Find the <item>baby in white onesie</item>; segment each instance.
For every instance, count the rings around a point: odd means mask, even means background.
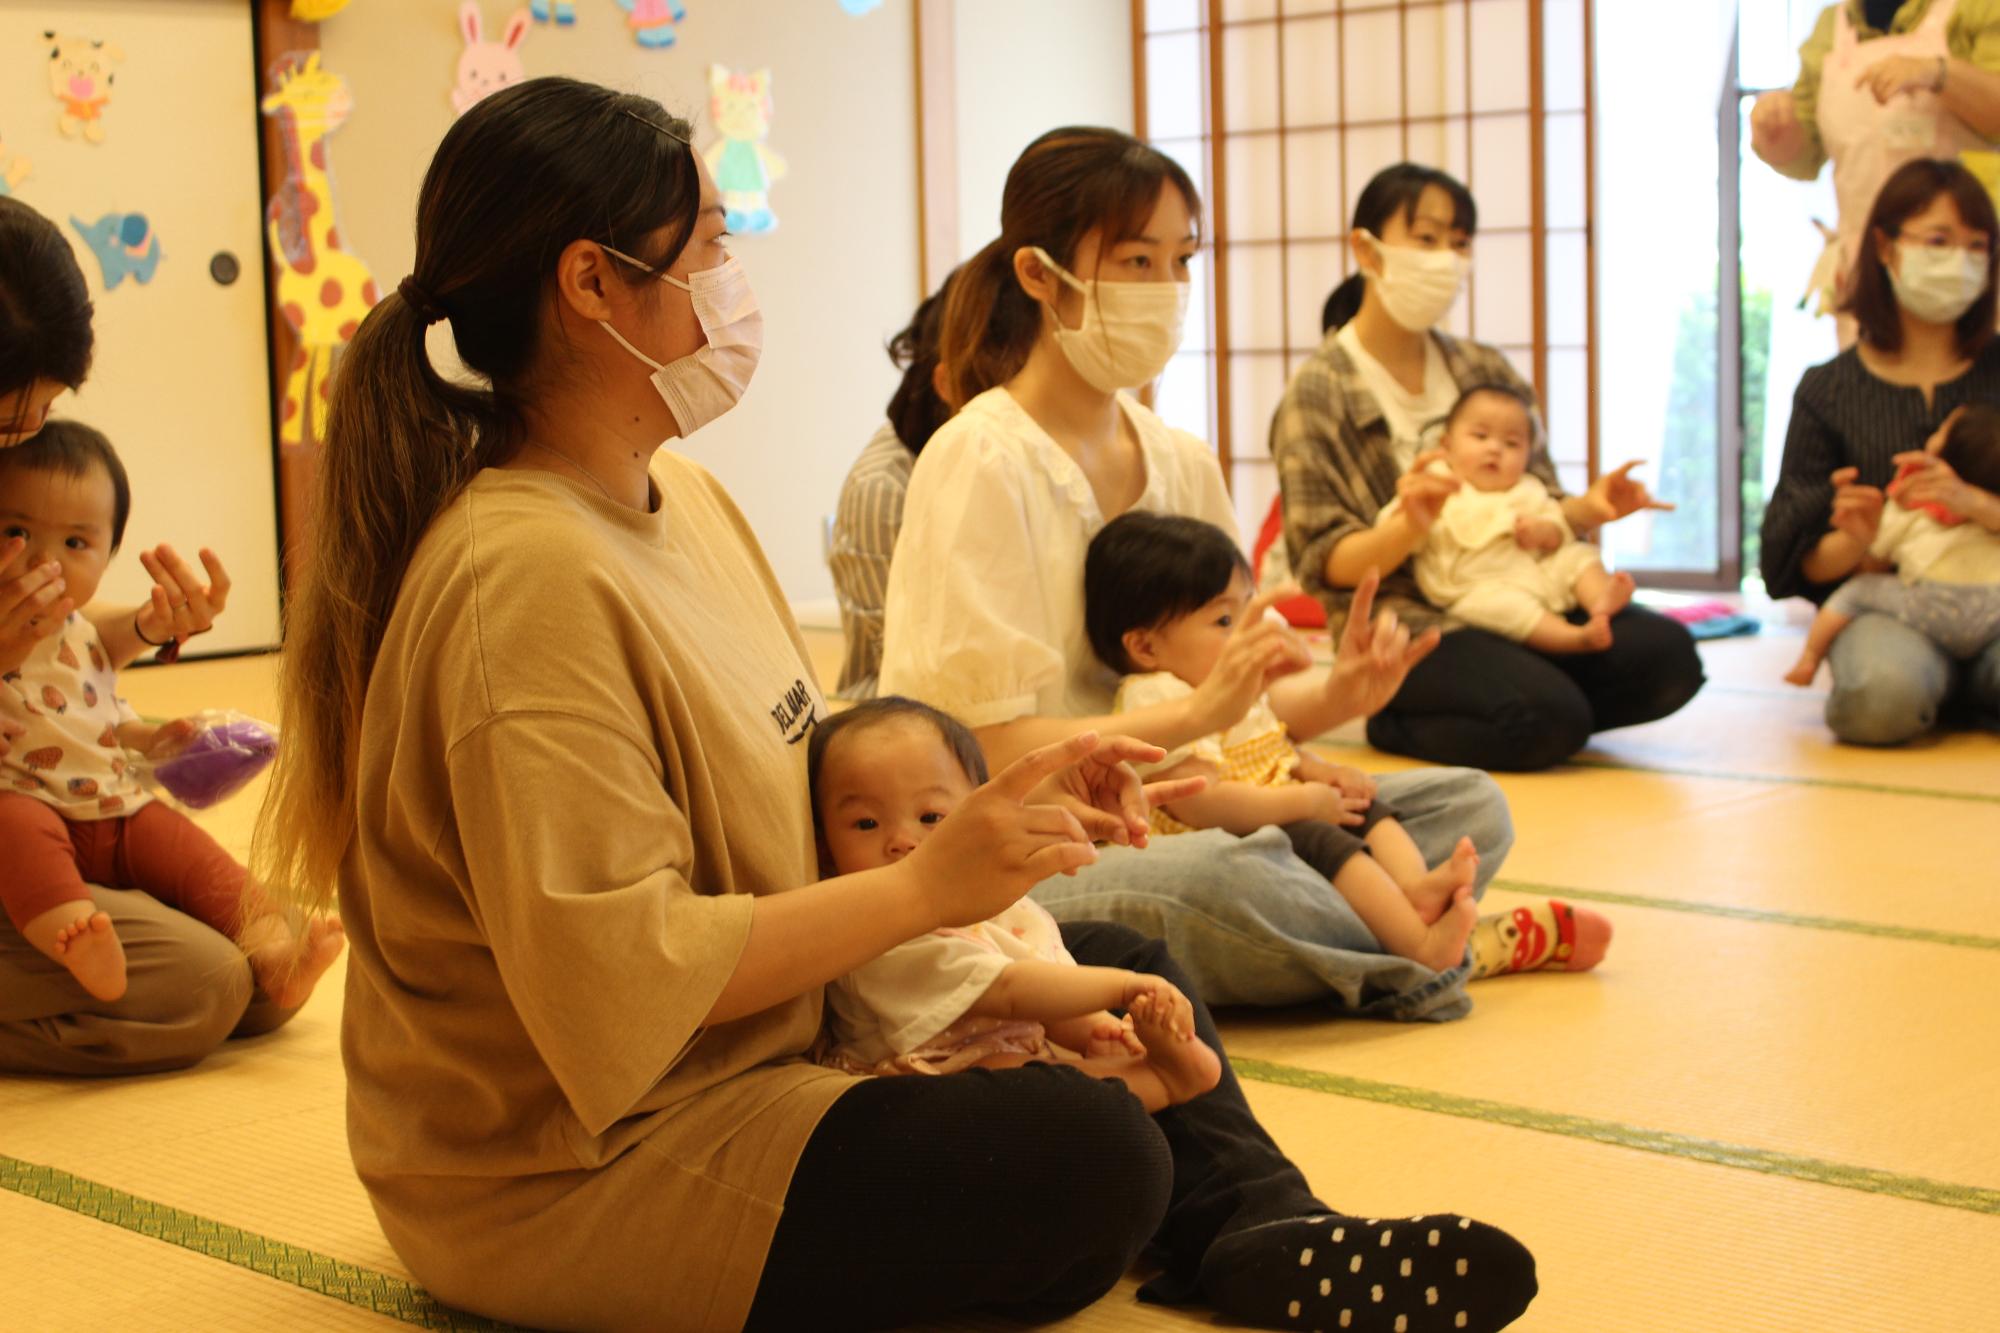
[[[1446,501],[1414,556],[1414,573],[1425,598],[1460,621],[1554,655],[1604,651],[1613,643],[1610,619],[1629,604],[1635,586],[1630,574],[1606,572],[1595,546],[1576,539],[1561,508],[1541,481],[1525,472],[1534,436],[1529,405],[1509,388],[1481,385],[1465,392],[1446,419],[1442,458],[1427,467],[1462,484]],[[1380,511],[1378,527],[1400,513],[1400,498]],[[1588,616],[1584,624],[1572,623],[1565,614],[1580,607]]]
[[[1058,926],[1045,910],[1024,897],[997,916],[967,928],[941,928],[900,945],[827,986],[827,1035],[821,1062],[861,1074],[946,1074],[969,1068],[1010,1068],[1033,1062],[1071,1064],[1098,1078],[1121,1080],[1153,1112],[1212,1090],[1221,1075],[1218,1055],[1195,1032],[1191,1003],[1179,989],[1160,976],[1114,968],[1081,966],[1065,951]],[[822,722],[811,735],[808,764],[823,870],[831,875],[885,867],[905,857],[987,778],[984,756],[971,732],[947,713],[891,695],[859,705]]]

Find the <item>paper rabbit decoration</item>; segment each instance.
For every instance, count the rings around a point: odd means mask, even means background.
[[[483,41],[483,20],[478,0],[463,0],[459,12],[459,26],[467,44],[458,61],[456,83],[451,95],[455,112],[460,115],[486,96],[525,78],[519,48],[529,29],[530,15],[526,8],[516,10],[508,19],[500,42]]]

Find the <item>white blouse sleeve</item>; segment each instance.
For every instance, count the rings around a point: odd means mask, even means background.
[[[1036,553],[1028,487],[1021,460],[1004,441],[983,436],[973,422],[948,423],[926,447],[913,473],[888,583],[880,693],[916,698],[948,712],[972,728],[1004,722],[1035,712],[1039,692],[1062,679],[1066,668],[1057,628],[1051,622]]]

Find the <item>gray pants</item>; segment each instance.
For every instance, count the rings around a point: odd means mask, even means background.
[[[0,1072],[93,1075],[145,1073],[193,1066],[231,1036],[257,1035],[279,1027],[297,1011],[280,1009],[256,992],[248,962],[233,941],[143,892],[92,887],[95,903],[110,915],[127,957],[128,991],[117,1001],[98,1001],[89,996],[67,970],[32,947],[4,918],[0,918]]]
[[[1986,647],[2000,639],[2000,585],[1924,582],[1906,583],[1893,574],[1863,574],[1848,579],[1828,599],[1825,609],[1853,617],[1872,612],[1894,617],[1933,642],[1953,659],[1964,662],[1980,654]]]
[[[1326,878],[1299,859],[1283,829],[1270,826],[1243,838],[1215,829],[1154,838],[1147,849],[1105,847],[1096,863],[1038,885],[1030,895],[1061,923],[1108,919],[1163,941],[1209,1005],[1278,1006],[1317,1002],[1355,1014],[1394,1019],[1453,1019],[1469,1013],[1466,962],[1443,973],[1386,952]],[[1378,798],[1392,806],[1429,865],[1447,859],[1460,836],[1470,837],[1482,856],[1474,893],[1480,893],[1504,860],[1514,836],[1505,798],[1488,774],[1450,767],[1378,776]]]

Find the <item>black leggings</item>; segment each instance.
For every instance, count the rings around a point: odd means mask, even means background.
[[[955,1313],[984,1308],[1028,1320],[1051,1320],[1087,1306],[1110,1290],[1143,1252],[1164,1269],[1143,1294],[1167,1302],[1194,1298],[1201,1259],[1218,1235],[1256,1224],[1326,1211],[1253,1116],[1225,1056],[1221,1084],[1208,1095],[1150,1117],[1124,1086],[1054,1065],[869,1079],[844,1094],[821,1120],[794,1172],[747,1327],[771,1330],[873,1328],[934,1322]],[[1222,1054],[1211,1017],[1160,943],[1112,923],[1063,924],[1063,940],[1078,962],[1158,974],[1190,994],[1199,1035]]]
[[[1414,668],[1391,703],[1367,723],[1367,740],[1378,749],[1449,765],[1524,772],[1554,766],[1582,749],[1594,732],[1649,722],[1672,714],[1692,699],[1705,680],[1691,634],[1682,625],[1642,608],[1629,608],[1612,619],[1614,645],[1604,652],[1549,656],[1483,630],[1468,628],[1447,632],[1438,648]],[[1569,617],[1581,624],[1581,612]]]

